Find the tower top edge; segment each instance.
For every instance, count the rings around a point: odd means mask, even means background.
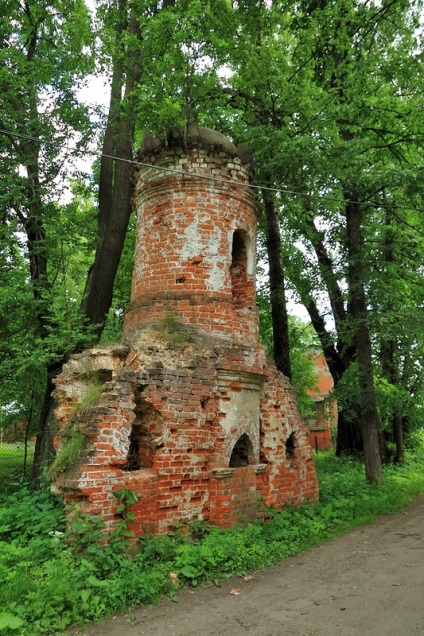
[[[238,157],[243,165],[253,168],[253,157],[244,144],[238,148],[222,133],[210,128],[193,125],[188,127],[186,135],[179,134],[174,131],[167,133],[166,138],[157,137],[148,132],[144,132],[141,146],[137,158],[141,159],[147,156],[158,156],[165,154],[169,151],[181,150],[183,152],[196,148],[200,148],[210,152],[219,153],[223,153],[232,158]]]

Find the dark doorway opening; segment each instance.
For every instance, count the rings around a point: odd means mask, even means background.
[[[235,445],[232,452],[230,459],[229,467],[234,468],[243,467],[248,465],[253,462],[253,447],[251,442],[249,438],[245,433],[239,439]]]
[[[230,267],[233,297],[241,297],[246,295],[247,289],[247,251],[248,237],[247,233],[242,230],[236,230],[233,235],[231,269]]]

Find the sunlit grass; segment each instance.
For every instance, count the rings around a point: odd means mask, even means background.
[[[359,460],[335,457],[334,453],[330,451],[317,455],[315,459],[320,487],[320,507],[326,508],[333,513],[337,528],[333,528],[336,534],[345,532],[371,521],[380,515],[388,514],[408,504],[418,495],[424,493],[424,445],[418,445],[413,452],[407,452],[405,466],[398,466],[392,465],[384,467],[384,483],[380,485],[368,484],[365,480],[364,466]]]
[[[28,476],[30,472],[33,459],[34,450],[33,446],[28,447],[26,468],[24,465],[25,459],[25,451],[23,443],[15,444],[2,443],[0,446],[0,492],[4,492],[12,488],[15,483],[24,481]]]

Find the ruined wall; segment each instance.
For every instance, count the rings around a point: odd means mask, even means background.
[[[76,429],[86,441],[73,465],[60,468],[54,487],[83,511],[102,515],[110,528],[118,518],[115,491],[128,486],[136,495],[134,533],[166,532],[176,523],[205,520],[223,527],[261,518],[264,504],[280,507],[287,501],[299,503],[306,498],[316,499],[318,491],[307,431],[297,411],[295,394],[287,379],[278,372],[258,342],[258,321],[255,299],[256,200],[249,188],[250,168],[242,163],[233,147],[212,147],[197,138],[189,148],[168,148],[142,159],[160,168],[141,167],[136,187],[137,243],[131,302],[125,317],[125,344],[94,349],[73,356],[56,381],[57,416],[60,423],[58,458],[66,456],[65,449]],[[222,179],[218,184],[164,171],[164,166]]]
[[[316,387],[308,392],[315,402],[315,413],[314,417],[308,418],[307,423],[310,430],[309,434],[310,444],[317,451],[332,449],[332,433],[333,427],[337,425],[338,414],[337,403],[336,399],[331,395],[334,388],[333,380],[329,371],[328,366],[322,353],[315,351],[313,355],[314,365],[314,372],[316,376]]]

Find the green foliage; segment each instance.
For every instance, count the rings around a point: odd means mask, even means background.
[[[166,138],[169,133],[184,137],[187,121],[188,107],[207,116],[202,110],[202,105],[210,101],[219,85],[218,71],[230,50],[236,27],[235,16],[229,3],[225,0],[205,1],[192,0],[179,3],[161,10],[147,10],[143,2],[137,5],[133,14],[139,21],[143,34],[143,42],[138,54],[142,55],[144,63],[144,77],[149,79],[139,86],[137,94],[138,129],[147,130]]]
[[[89,216],[83,205],[63,203],[65,179],[69,179],[74,159],[79,156],[93,130],[88,111],[77,99],[77,93],[94,63],[92,47],[94,39],[88,10],[83,0],[52,0],[41,3],[29,0],[23,5],[16,0],[10,0],[0,16],[0,32],[3,45],[0,50],[0,108],[1,112],[0,155],[0,206],[1,210],[0,253],[0,286],[2,290],[0,301],[0,407],[5,413],[11,405],[15,405],[16,421],[28,422],[30,435],[36,432],[47,381],[47,367],[55,364],[73,348],[85,331],[78,306],[88,265],[87,256],[93,248]]]
[[[404,418],[410,424],[420,416],[414,405],[423,402],[423,270],[415,265],[423,262],[423,216],[422,157],[423,75],[421,65],[423,49],[417,26],[421,20],[422,2],[402,2],[383,6],[374,0],[364,3],[349,0],[345,2],[303,3],[278,2],[236,5],[237,41],[227,60],[230,70],[222,81],[223,96],[213,104],[217,120],[223,113],[233,140],[247,143],[254,156],[257,180],[276,189],[286,277],[289,291],[308,308],[323,346],[330,348],[338,376],[354,361],[359,338],[362,355],[366,350],[357,326],[370,330],[374,370],[396,389]],[[370,400],[363,401],[357,373],[338,387],[339,395],[344,407],[354,419],[370,406]],[[355,218],[360,219],[360,240],[353,254],[351,226],[347,220],[352,199],[358,202]],[[378,395],[380,411],[388,423],[396,398],[383,391]],[[355,302],[363,292],[364,318],[357,320]],[[382,352],[393,344],[397,348],[392,360],[384,360]],[[356,281],[351,277],[355,268],[359,275]]]
[[[37,491],[33,491],[26,487],[22,487],[18,492],[4,496],[0,496],[0,541],[7,542],[19,541],[20,544],[25,545],[34,539],[40,539],[64,531],[65,516],[61,500],[49,492],[46,484],[44,488]]]
[[[4,443],[0,445],[0,493],[20,488],[28,475],[31,467],[34,449],[32,445],[27,448],[26,466],[25,463],[25,448],[22,443],[18,446],[15,444],[8,444]]]
[[[71,417],[71,421],[78,421],[80,415],[88,413],[98,404],[102,396],[102,385],[95,373],[86,377],[86,383],[85,392],[81,403],[77,404],[73,414]]]
[[[64,512],[59,500],[46,491],[33,492],[26,489],[0,500],[0,577],[3,583],[0,589],[0,632],[10,636],[18,631],[23,635],[39,636],[44,633],[58,633],[69,625],[102,618],[140,603],[154,602],[167,593],[174,599],[178,586],[218,582],[220,578],[235,575],[242,575],[275,562],[374,519],[379,514],[386,514],[407,503],[417,494],[424,492],[424,435],[415,434],[415,453],[408,456],[406,467],[386,467],[384,486],[372,486],[363,481],[363,465],[356,460],[335,458],[332,453],[322,453],[316,457],[321,493],[320,502],[314,505],[306,504],[298,508],[288,506],[282,510],[267,510],[267,522],[223,530],[197,522],[191,523],[189,529],[181,527],[168,535],[142,536],[136,547],[122,528],[131,520],[130,509],[135,499],[134,493],[125,488],[115,492],[123,519],[113,534],[107,538],[101,518],[86,514],[76,516],[70,511],[68,532],[64,532]]]
[[[327,520],[328,528],[334,533],[344,532],[355,527],[371,521],[378,515],[387,514],[400,507],[409,503],[413,497],[423,492],[424,476],[422,469],[424,465],[424,447],[422,439],[417,441],[415,454],[410,455],[405,468],[391,465],[385,468],[385,483],[381,486],[363,483],[363,465],[359,460],[350,458],[336,458],[330,453],[322,453],[316,460],[320,486],[320,505]]]
[[[78,343],[83,346],[90,343],[92,338],[79,311],[79,302],[83,291],[84,275],[88,268],[93,246],[87,239],[90,232],[89,217],[93,209],[80,208],[74,203],[67,206],[55,206],[45,218],[46,239],[44,244],[48,249],[48,288],[43,291],[42,297],[51,310],[51,316],[45,323],[42,335],[36,318],[37,308],[29,283],[25,247],[19,243],[16,236],[5,236],[0,247],[0,284],[3,291],[0,297],[0,374],[0,390],[1,426],[21,422],[27,423],[30,437],[36,433],[39,414],[44,395],[47,365],[59,360]]]
[[[51,478],[55,478],[62,472],[67,470],[76,464],[82,450],[87,447],[88,439],[81,430],[75,428],[70,430],[65,439],[63,446],[60,451],[56,456],[48,471],[48,476]]]
[[[88,446],[88,439],[84,432],[79,426],[81,418],[92,410],[99,402],[102,396],[102,384],[95,374],[90,374],[85,378],[86,382],[84,397],[80,403],[76,403],[66,428],[61,434],[63,440],[62,445],[53,462],[48,470],[48,476],[53,479],[76,464],[81,452]]]
[[[8,629],[13,630],[19,629],[24,623],[24,621],[18,617],[14,615],[7,612],[0,612],[0,631]]]

